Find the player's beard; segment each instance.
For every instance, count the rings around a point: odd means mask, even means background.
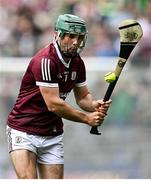
[[[61,52],[64,57],[67,58],[72,58],[78,56],[78,53],[77,52],[73,52],[63,51]]]
[[[60,49],[62,56],[66,58],[72,58],[78,56],[79,54],[76,49],[72,51],[71,48],[70,48],[66,45],[67,46],[60,44],[61,48]],[[62,50],[61,51],[61,49],[62,49]]]

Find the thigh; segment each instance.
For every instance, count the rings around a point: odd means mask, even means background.
[[[10,156],[16,173],[18,178],[23,179],[35,179],[37,178],[36,163],[36,154],[27,150],[14,150],[16,151],[11,151]]]
[[[40,164],[50,165],[53,164],[64,164],[64,148],[63,139],[63,135],[58,135],[60,136],[51,137],[53,136],[41,137],[37,137],[37,139],[35,141],[39,139],[39,147],[37,147],[37,162]]]
[[[33,146],[34,142],[32,140],[32,136],[27,134],[27,133],[16,130],[9,127],[7,127],[7,134],[8,146],[11,159],[18,178],[37,178],[36,165],[37,160],[36,153],[36,149],[34,145]]]
[[[63,179],[64,163],[64,150],[63,139],[63,135],[58,135],[60,136],[52,137],[44,137],[40,148],[38,148],[37,153],[37,160],[38,164],[39,176],[41,179]]]
[[[64,165],[62,164],[52,164],[50,165],[38,164],[39,173],[39,177],[42,179],[63,179],[64,171]]]

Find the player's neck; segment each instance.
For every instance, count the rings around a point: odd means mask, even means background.
[[[71,59],[72,58],[64,57],[63,57],[64,60],[67,64]]]

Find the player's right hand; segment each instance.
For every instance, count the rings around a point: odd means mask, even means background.
[[[106,115],[105,113],[96,111],[95,112],[88,114],[88,124],[91,126],[100,126],[103,122]]]

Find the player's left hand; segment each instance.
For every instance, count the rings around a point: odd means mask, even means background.
[[[112,101],[110,98],[108,101],[104,102],[102,98],[101,100],[94,101],[93,103],[95,110],[101,112],[105,114],[107,114],[107,112],[110,106],[111,106]]]

